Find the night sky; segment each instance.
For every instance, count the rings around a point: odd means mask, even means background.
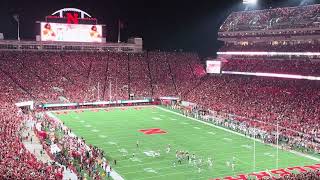
[[[53,0],[49,1],[45,0],[1,0],[0,5],[0,32],[4,33],[6,39],[15,39],[17,32],[16,23],[11,16],[16,13],[20,15],[21,31],[21,38],[24,40],[35,40],[35,36],[39,31],[40,28],[36,21],[43,21],[47,15],[51,15],[54,11],[68,7],[72,7],[80,9],[87,12],[92,16],[98,19],[99,24],[106,24],[107,33],[107,41],[115,42],[117,39],[117,26],[118,19],[122,19],[126,27],[122,31],[122,42],[133,36],[144,38],[144,48],[148,50],[177,50],[182,49],[188,51],[194,51],[199,53],[203,57],[215,55],[215,53],[221,45],[217,40],[217,30],[229,14],[233,11],[237,11],[244,10],[244,6],[241,4],[242,0],[178,0],[99,0],[75,0],[71,1]],[[301,0],[260,0],[258,9],[299,5]]]

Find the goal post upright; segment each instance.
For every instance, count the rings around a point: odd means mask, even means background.
[[[276,136],[277,134],[276,139],[277,143],[276,141],[277,146],[276,157],[276,167],[278,170],[279,164],[279,122],[277,119],[277,132]]]
[[[254,136],[253,141],[253,170],[255,173],[256,167],[256,128],[254,124],[253,134],[253,138]]]

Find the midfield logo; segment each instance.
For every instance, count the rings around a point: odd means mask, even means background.
[[[144,129],[138,130],[141,132],[147,135],[160,134],[166,134],[167,132],[159,128],[152,128],[150,129]]]

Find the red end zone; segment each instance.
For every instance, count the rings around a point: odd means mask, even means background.
[[[145,134],[146,135],[161,134],[166,134],[167,132],[159,128],[153,128],[149,129],[140,129],[139,132],[141,132]]]

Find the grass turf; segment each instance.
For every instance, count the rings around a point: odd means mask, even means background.
[[[164,180],[173,179],[177,180],[196,179],[206,179],[253,172],[253,140],[245,137],[201,123],[155,107],[137,108],[131,107],[129,108],[113,108],[106,110],[85,110],[81,112],[55,113],[56,116],[66,124],[77,136],[86,138],[86,144],[91,144],[101,148],[106,152],[108,159],[117,159],[117,165],[111,166],[125,179],[143,179]],[[256,142],[256,172],[276,168],[276,148],[270,146],[262,143]],[[285,151],[279,149],[279,168],[314,164],[316,161]],[[214,159],[213,167],[209,167],[205,162],[200,165],[201,172],[184,160],[181,165],[177,161],[175,155],[176,150],[180,150],[187,151],[206,162],[209,157]],[[158,128],[168,133],[147,135],[138,130]],[[160,157],[153,157],[147,156],[146,152],[156,151],[160,150]],[[227,161],[232,161],[235,156],[235,170],[233,171],[226,164]],[[165,151],[168,144],[171,144],[171,152],[167,154]],[[137,139],[139,142],[139,148],[136,147]],[[132,159],[132,153],[136,155]]]

